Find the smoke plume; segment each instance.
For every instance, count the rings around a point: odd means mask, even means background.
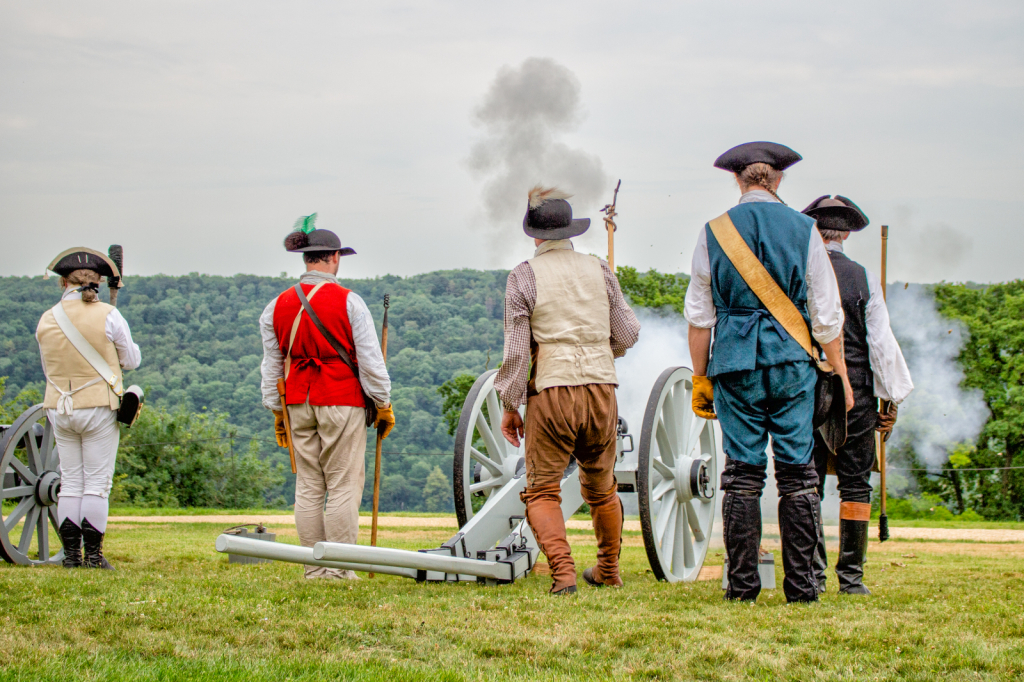
[[[475,119],[483,127],[484,135],[472,147],[469,165],[474,175],[484,180],[483,199],[488,221],[506,234],[513,235],[526,210],[528,190],[536,185],[557,186],[573,195],[572,203],[575,217],[587,217],[587,211],[595,208],[610,184],[598,157],[568,146],[560,141],[561,137],[577,129],[583,117],[580,82],[569,69],[551,59],[529,58],[518,67],[506,66],[500,69],[475,114]]]
[[[937,312],[934,298],[921,285],[894,285],[889,288],[888,304],[893,331],[901,346],[916,388],[899,409],[899,419],[890,442],[891,449],[896,451],[912,449],[929,469],[940,469],[947,462],[950,449],[958,443],[975,441],[990,414],[981,391],[976,389],[963,389],[960,384],[964,376],[957,359],[968,333],[958,321],[945,319]]]

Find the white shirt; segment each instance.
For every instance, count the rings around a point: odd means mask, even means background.
[[[138,345],[133,342],[129,326],[127,322],[115,307],[107,316],[105,320],[105,335],[115,346],[121,368],[125,370],[131,370],[137,368],[141,363],[141,353]],[[66,291],[61,300],[82,299],[81,291]],[[38,344],[38,333],[36,336]]]
[[[372,317],[363,299],[354,292],[350,292],[347,299],[347,311],[355,345],[356,355],[354,359],[359,369],[359,379],[364,391],[380,408],[389,404],[391,384],[385,365]],[[277,299],[275,298],[266,307],[260,318],[259,322],[264,352],[264,357],[261,367],[262,380],[261,385],[263,406],[271,410],[281,410],[281,402],[276,381],[284,376],[284,359],[273,325],[274,312]],[[303,283],[317,284],[322,281],[337,283],[337,279],[328,273],[317,271],[310,271],[303,274],[299,281]]]
[[[914,388],[907,364],[891,329],[890,320],[879,277],[865,268],[869,290],[869,296],[865,309],[869,355],[869,360],[874,379],[874,390],[875,396],[884,400],[890,400],[898,404],[902,403]],[[833,241],[825,244],[825,248],[829,251],[843,252],[842,243]]]
[[[811,229],[806,268],[807,306],[813,336],[821,344],[826,344],[839,337],[843,330],[844,318],[839,290],[833,270],[818,229]],[[711,289],[711,273],[705,229],[700,230],[691,265],[691,278],[685,298],[684,315],[690,325],[700,328],[714,328],[717,317]],[[743,194],[738,203],[765,202],[779,203],[770,193],[762,190],[754,190]]]

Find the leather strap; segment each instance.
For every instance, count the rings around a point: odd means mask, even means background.
[[[865,521],[870,521],[871,503],[866,503],[843,501],[840,504],[840,520]]]
[[[795,305],[774,280],[738,232],[727,212],[726,213],[708,222],[712,232],[730,261],[750,288],[787,333],[793,337],[823,371],[829,372],[833,369],[814,352],[809,330],[803,317]]]
[[[358,381],[359,375],[358,370],[344,346],[326,329],[311,306],[300,285],[296,283],[295,288],[303,308],[310,319],[323,336],[353,373]],[[325,283],[321,283],[318,287]]]
[[[284,365],[284,377],[286,381],[290,373],[291,365],[291,352],[304,308],[301,306],[298,312],[294,319],[290,334],[288,346],[288,351]],[[314,286],[310,293],[308,298],[311,299],[326,282],[322,282]],[[296,286],[300,292],[300,302],[304,296],[298,283]]]
[[[106,382],[119,398],[124,392],[122,384],[101,355],[88,341],[73,324],[60,302],[51,309],[57,324],[68,340],[99,375],[102,381]]]

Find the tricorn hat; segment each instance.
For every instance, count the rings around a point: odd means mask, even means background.
[[[571,196],[555,188],[545,188],[537,186],[530,190],[528,197],[528,209],[523,221],[524,232],[531,237],[547,240],[567,239],[583,234],[590,227],[590,218],[573,219],[572,207],[566,200]]]
[[[324,229],[316,229],[315,224],[317,212],[307,216],[302,216],[296,220],[293,231],[286,236],[284,243],[286,250],[293,253],[324,251],[339,251],[341,256],[355,255],[356,251],[349,247],[342,247],[339,237],[332,231]]]
[[[854,202],[840,195],[833,197],[824,194],[813,202],[801,212],[817,220],[818,228],[830,230],[853,232],[860,231],[869,224],[869,219]]]
[[[107,254],[85,247],[73,247],[62,252],[48,265],[46,269],[64,277],[76,270],[83,269],[93,270],[102,276],[111,277],[120,277],[121,273],[114,262]]]
[[[741,173],[745,167],[755,163],[764,163],[781,172],[803,159],[802,156],[788,147],[772,142],[760,141],[742,144],[731,148],[716,159],[714,166],[737,174]]]

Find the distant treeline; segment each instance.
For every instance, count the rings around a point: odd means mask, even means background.
[[[147,389],[147,420],[125,436],[114,493],[121,502],[144,505],[238,506],[266,504],[284,507],[292,501],[294,484],[285,452],[273,444],[272,420],[259,401],[261,346],[257,319],[268,302],[295,282],[290,278],[242,275],[230,277],[194,275],[129,277],[118,303],[143,351],[143,365],[126,379]],[[392,276],[340,282],[364,297],[380,329],[384,293],[390,293],[389,367],[398,426],[386,443],[384,459],[382,509],[438,511],[451,509],[451,419],[471,378],[501,362],[503,343],[503,301],[507,271],[450,270],[403,278]],[[918,489],[957,514],[972,510],[989,518],[1024,517],[1024,470],[968,471],[988,467],[1024,467],[1024,283],[1018,281],[990,286],[942,284],[931,287],[940,313],[962,321],[970,335],[959,360],[965,374],[964,387],[982,389],[992,415],[976,443],[949,443],[951,472],[911,474]],[[0,280],[0,377],[8,376],[2,400],[11,411],[27,403],[44,387],[34,331],[40,315],[58,300],[57,282],[36,277],[9,277]],[[681,315],[688,276],[617,268],[622,287],[632,304]],[[904,467],[921,464],[911,447],[892,455]],[[368,504],[373,452],[367,455],[367,483],[363,504]]]

